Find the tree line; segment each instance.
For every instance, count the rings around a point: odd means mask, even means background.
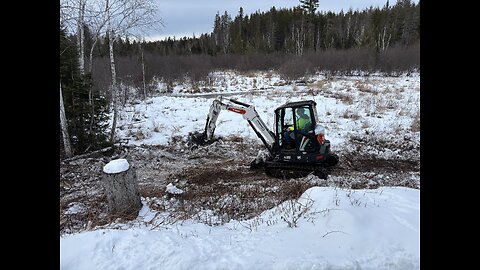
[[[265,12],[258,11],[250,15],[245,15],[242,7],[233,19],[227,12],[217,13],[213,19],[212,32],[203,34],[198,37],[182,38],[169,37],[163,40],[147,42],[140,40],[119,37],[115,39],[115,52],[118,62],[118,77],[122,82],[139,87],[155,77],[169,83],[189,78],[195,82],[205,80],[210,72],[217,69],[256,70],[266,70],[275,69],[287,78],[300,77],[321,70],[326,72],[348,74],[359,70],[366,71],[380,71],[390,74],[418,69],[420,64],[420,1],[417,5],[409,0],[400,0],[394,5],[390,7],[388,0],[383,7],[372,7],[362,10],[335,13],[331,12],[317,12],[318,0],[301,1],[299,7],[278,9],[274,7]],[[96,48],[93,77],[102,90],[109,84],[108,63],[108,40],[105,36]],[[92,43],[86,30],[86,44]]]
[[[388,0],[383,7],[371,7],[367,9],[342,11],[338,13],[328,12],[316,12],[314,8],[310,8],[300,5],[296,7],[279,9],[272,7],[269,11],[263,12],[257,11],[250,15],[245,15],[242,7],[234,18],[225,11],[223,14],[217,13],[214,19],[212,32],[202,34],[197,37],[186,37],[178,39],[170,37],[160,41],[143,42],[144,51],[164,56],[171,55],[188,55],[203,54],[215,56],[220,54],[277,53],[284,53],[300,55],[309,52],[320,52],[331,49],[342,50],[357,48],[369,48],[381,53],[393,47],[407,48],[419,44],[420,40],[420,0],[417,5],[409,0],[399,0],[395,5],[390,6]],[[123,56],[138,54],[140,49],[139,41],[126,39],[118,39],[118,54]],[[106,39],[98,48],[98,56],[107,55]]]

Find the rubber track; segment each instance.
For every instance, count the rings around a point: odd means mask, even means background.
[[[313,173],[322,179],[326,179],[328,175],[331,171],[331,169],[320,165],[298,164],[282,163],[268,162],[264,164],[266,174],[274,177],[286,179],[293,178],[297,178],[304,177],[311,173]]]

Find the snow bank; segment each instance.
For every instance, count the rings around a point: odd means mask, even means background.
[[[298,201],[287,201],[275,208],[264,212],[259,217],[246,221],[232,221],[225,225],[213,227],[188,220],[174,225],[155,229],[150,226],[138,226],[122,230],[104,229],[60,237],[61,251],[61,269],[259,269],[419,269],[419,190],[400,187],[383,187],[376,190],[349,190],[327,187],[315,187],[306,191]],[[138,219],[153,215],[153,211],[144,206]]]

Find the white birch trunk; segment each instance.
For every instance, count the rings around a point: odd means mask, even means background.
[[[84,53],[84,38],[85,40],[84,33],[84,17],[86,0],[80,0],[79,3],[79,16],[77,24],[78,30],[77,38],[78,42],[78,50],[79,66],[80,72],[83,76],[85,68]]]
[[[93,43],[90,49],[89,58],[89,70],[88,68],[89,73],[92,73],[93,67],[93,56],[94,48],[98,40],[98,36],[96,35],[94,38]]]
[[[145,74],[145,70],[144,55],[143,46],[143,42],[141,42],[140,45],[141,53],[142,69],[143,84],[144,100],[146,100],[147,96],[146,89]]]
[[[95,37],[94,41],[90,49],[89,60],[89,64],[88,71],[91,75],[93,68],[93,53],[94,47],[98,39],[99,38]],[[93,87],[90,87],[89,92],[89,105],[92,105],[93,103],[93,95],[92,93]]]
[[[383,29],[382,42],[382,51],[385,51],[386,47],[385,48],[386,42],[385,43],[386,29],[386,24]]]
[[[303,51],[305,39],[305,35],[303,27],[303,23],[302,25],[299,29],[298,27],[294,30],[296,30],[295,40],[296,54],[299,55],[303,55]]]
[[[365,25],[362,25],[360,29],[360,31],[355,37],[356,45],[358,45],[362,44],[362,42],[364,38]]]
[[[60,83],[60,121],[64,146],[65,152],[67,157],[71,157],[72,155],[72,151],[69,138],[67,121],[66,119],[64,105],[63,99],[61,81]]]
[[[348,17],[347,26],[347,36],[346,34],[347,40],[350,34],[350,30],[351,24],[350,26],[351,20],[350,14]]]
[[[89,93],[89,104],[91,107],[91,116],[89,130],[91,133],[93,129],[94,119],[95,109],[95,105],[93,101],[93,86],[90,86]],[[97,42],[99,36],[95,35],[93,43],[90,49],[89,60],[89,64],[88,71],[91,75],[92,74],[93,66],[93,54],[94,48]]]
[[[114,37],[113,39],[114,32],[110,30],[109,37],[109,47],[110,63],[112,80],[111,89],[112,93],[113,115],[112,127],[111,129],[110,140],[113,144],[114,141],[116,126],[118,110],[117,105],[117,99],[118,94],[117,92],[116,73],[114,55],[113,47]]]
[[[113,46],[115,32],[113,30],[111,26],[109,0],[106,0],[106,11],[105,15],[108,26],[107,27],[107,31],[109,38],[109,54],[110,58],[111,76],[112,106],[113,104],[113,115],[112,126],[110,136],[110,142],[114,142],[117,118],[117,94],[116,73]]]
[[[319,51],[321,47],[321,38],[320,34],[321,36],[320,28],[318,28],[317,31],[317,37],[316,46],[316,50]]]

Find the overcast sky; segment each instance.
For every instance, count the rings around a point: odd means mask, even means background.
[[[243,7],[245,15],[248,15],[258,10],[263,11],[267,11],[273,6],[279,8],[299,6],[300,0],[157,0],[159,8],[159,14],[163,20],[164,26],[160,32],[156,31],[149,34],[146,40],[155,40],[162,39],[168,36],[182,37],[195,35],[198,36],[203,33],[211,33],[213,29],[213,24],[216,12],[223,14],[225,10],[231,15],[232,19],[237,15],[240,7]],[[362,10],[371,6],[384,6],[387,0],[320,0],[319,10],[338,12],[341,10],[348,11],[349,8]],[[397,0],[390,0],[390,5],[394,5]],[[413,0],[414,3],[418,3],[418,0]]]

